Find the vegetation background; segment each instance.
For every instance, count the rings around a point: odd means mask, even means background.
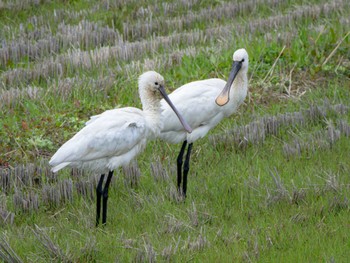
[[[188,0],[184,1],[128,0],[0,0],[0,228],[0,258],[6,262],[164,262],[347,262],[350,257],[349,189],[350,185],[349,139],[350,55],[350,5],[348,0],[266,0],[230,1]],[[156,70],[165,77],[169,92],[190,81],[215,77],[227,79],[233,52],[242,46],[250,54],[249,95],[237,113],[224,121],[205,138],[195,143],[189,178],[188,198],[182,203],[176,193],[175,159],[180,145],[169,145],[160,141],[151,142],[135,163],[116,174],[111,186],[108,225],[95,229],[94,191],[98,175],[68,169],[52,175],[47,160],[61,145],[81,128],[90,116],[115,107],[140,106],[137,90],[137,77],[146,70]]]

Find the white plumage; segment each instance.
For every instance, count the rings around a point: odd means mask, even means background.
[[[139,93],[142,104],[143,110],[131,107],[110,110],[106,111],[99,115],[93,116],[87,123],[87,125],[68,141],[54,154],[49,163],[53,166],[52,171],[55,172],[67,166],[93,170],[102,173],[97,189],[97,203],[103,194],[104,199],[108,188],[114,169],[126,165],[138,155],[145,147],[148,139],[152,139],[158,136],[163,124],[160,118],[160,101],[162,97],[168,102],[171,108],[175,111],[184,127],[190,133],[191,129],[178,113],[167,96],[164,89],[164,80],[161,75],[154,71],[150,71],[141,75],[139,79]],[[104,189],[102,191],[102,186],[105,171],[109,171],[109,175]],[[97,205],[97,217],[96,221],[98,225],[100,205]],[[103,215],[103,223],[105,223],[105,215]]]
[[[92,170],[92,171],[103,172],[116,169],[121,166],[126,165],[140,152],[144,149],[148,137],[152,134],[152,123],[148,122],[144,112],[136,108],[130,107],[106,111],[87,125],[61,147],[50,160],[50,165],[54,166],[51,171],[56,172],[68,165],[74,167]]]
[[[170,143],[175,143],[184,142],[178,157],[178,185],[179,191],[182,178],[181,173],[182,160],[186,144],[189,143],[189,146],[184,166],[183,190],[183,194],[186,194],[186,189],[187,175],[189,168],[189,161],[192,143],[203,137],[225,117],[227,117],[234,113],[243,102],[247,94],[248,88],[248,80],[247,76],[248,66],[248,55],[245,49],[238,49],[233,55],[233,65],[227,82],[223,80],[215,78],[191,82],[180,87],[170,94],[169,97],[193,130],[190,134],[184,132],[179,121],[164,101],[161,101],[162,105],[162,119],[164,124],[160,134],[160,138]]]
[[[49,163],[53,166],[52,171],[55,172],[67,166],[90,169],[94,171],[103,172],[116,169],[121,166],[126,165],[140,152],[144,149],[147,139],[152,139],[158,136],[163,124],[160,119],[160,105],[161,93],[157,92],[158,88],[164,85],[164,80],[162,76],[155,72],[149,71],[140,76],[139,83],[139,92],[143,107],[143,110],[131,107],[108,110],[99,115],[94,116],[86,123],[87,125],[68,141],[54,154]]]

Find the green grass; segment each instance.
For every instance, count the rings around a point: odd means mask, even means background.
[[[231,3],[227,1],[190,1],[187,7],[172,0],[161,5],[156,1],[90,1],[41,1],[41,5],[29,4],[10,8],[0,7],[0,36],[9,46],[26,39],[29,45],[49,42],[49,35],[71,44],[60,46],[53,52],[31,57],[25,54],[8,58],[0,52],[0,195],[0,257],[5,261],[14,261],[2,255],[12,249],[24,262],[70,261],[75,262],[187,262],[347,262],[349,255],[349,155],[350,148],[349,135],[342,131],[339,122],[349,125],[350,70],[349,31],[349,4],[345,1],[327,5],[325,1],[280,1],[259,1],[256,7],[247,2],[240,1],[244,7],[232,17],[228,15],[211,19],[198,15]],[[188,197],[184,203],[176,197],[176,158],[180,145],[169,145],[158,140],[151,142],[137,160],[140,173],[134,179],[122,171],[117,171],[111,184],[107,226],[95,228],[95,202],[87,197],[94,193],[97,175],[88,173],[73,175],[69,169],[61,170],[56,177],[48,172],[48,160],[57,149],[80,129],[89,117],[115,107],[141,106],[137,91],[137,77],[144,71],[151,68],[163,74],[169,92],[190,81],[215,77],[227,79],[234,50],[244,46],[249,54],[249,95],[236,114],[224,120],[203,139],[194,143],[188,187]],[[154,42],[155,48],[140,47],[144,50],[131,58],[108,57],[97,60],[96,64],[75,64],[66,57],[69,51],[101,51],[103,46],[118,47],[118,42],[103,40],[95,44],[83,38],[69,42],[61,24],[75,26],[84,19],[96,26],[95,35],[107,28],[123,34],[124,26],[135,33],[122,36],[125,45]],[[260,121],[264,117],[295,112],[305,112],[315,106],[328,107],[325,115],[314,119],[305,117],[305,124],[281,125],[276,134],[267,133],[264,140],[236,143],[233,132]],[[72,184],[72,200],[44,200],[49,190],[57,194],[63,182]],[[138,25],[152,21],[154,27],[149,34],[139,31]],[[300,143],[300,154],[286,154],[286,146],[295,147]],[[51,63],[61,64],[61,73],[47,70]],[[342,114],[330,108],[340,103],[347,109]],[[22,206],[35,204],[35,197],[39,208],[27,210]],[[329,135],[332,131],[340,136],[332,143]],[[85,183],[86,197],[77,191]],[[150,169],[157,164],[165,175]],[[12,79],[15,69],[26,70]],[[199,16],[190,23],[185,22],[193,14]],[[37,88],[37,93],[29,93],[28,87]],[[5,181],[10,170],[10,186]],[[161,37],[173,40],[167,45]],[[202,37],[191,40],[199,31]],[[174,21],[181,18],[182,28]],[[22,195],[22,204],[15,201]],[[166,28],[165,21],[173,21]],[[276,23],[270,23],[271,16]]]

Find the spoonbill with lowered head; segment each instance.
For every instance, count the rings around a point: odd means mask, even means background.
[[[162,96],[178,117],[183,126],[185,132],[191,132],[191,128],[182,117],[169,99],[164,88],[164,80],[161,75],[154,71],[150,71],[143,74],[139,77],[139,94],[141,101],[143,110],[132,107],[128,107],[110,110],[106,111],[99,115],[93,116],[86,126],[68,141],[60,147],[50,160],[49,164],[53,166],[52,171],[55,172],[67,166],[93,170],[101,174],[96,190],[97,197],[96,212],[96,225],[99,224],[101,209],[101,198],[103,198],[102,223],[106,224],[107,212],[108,189],[113,175],[114,169],[126,165],[140,153],[146,146],[147,139],[153,139],[158,136],[163,125],[161,121],[160,110]],[[108,176],[104,188],[102,186],[105,174],[108,170]]]
[[[180,87],[170,94],[169,97],[193,130],[190,134],[185,132],[174,114],[162,99],[162,119],[164,123],[163,128],[161,131],[160,138],[170,143],[176,143],[183,142],[182,146],[177,158],[177,185],[179,192],[186,196],[187,186],[187,177],[189,170],[189,166],[190,158],[193,142],[203,137],[225,117],[228,117],[235,112],[238,107],[242,104],[247,94],[248,88],[248,80],[247,76],[248,66],[248,54],[245,49],[239,49],[234,52],[232,68],[227,82],[221,79],[215,78],[191,82]],[[184,164],[183,163],[183,157],[187,143],[188,147]],[[182,164],[183,165],[183,178],[182,175]],[[182,191],[181,188],[181,181],[182,183]]]

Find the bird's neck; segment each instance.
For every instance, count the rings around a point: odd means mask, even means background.
[[[145,110],[142,111],[144,111],[146,120],[149,126],[149,130],[151,131],[149,138],[154,139],[159,136],[160,132],[161,131],[163,127],[163,123],[161,120],[161,115],[160,108],[156,109],[154,108]]]
[[[235,79],[232,85],[230,95],[230,99],[232,102],[230,108],[231,111],[230,114],[234,112],[243,102],[247,94],[248,88],[248,81],[247,74],[238,74]]]
[[[232,85],[231,89],[232,91],[230,95],[231,98],[229,99],[233,99],[243,93],[243,94],[247,92],[247,88],[248,84],[247,74],[238,74],[235,79]]]
[[[146,94],[140,94],[141,101],[142,105],[142,108],[150,130],[153,135],[151,138],[154,137],[153,138],[158,136],[162,128],[161,115],[161,106],[160,99],[155,96],[153,95],[155,94],[150,94],[144,93]]]

